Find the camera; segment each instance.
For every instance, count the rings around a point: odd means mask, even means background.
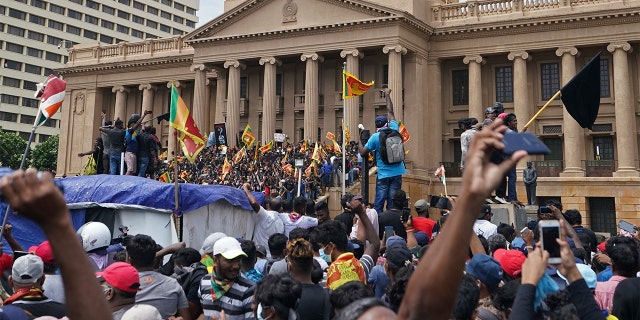
[[[539,213],[544,214],[550,214],[552,213],[550,208],[547,206],[540,206],[539,209]]]

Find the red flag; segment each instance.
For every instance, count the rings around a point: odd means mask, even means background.
[[[170,119],[170,126],[180,132],[179,137],[183,151],[188,160],[193,163],[196,157],[205,147],[205,140],[196,125],[183,99],[179,95],[175,87],[172,85],[171,96]]]

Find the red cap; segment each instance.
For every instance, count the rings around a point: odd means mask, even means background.
[[[55,259],[53,253],[52,249],[48,240],[46,240],[37,246],[33,246],[29,248],[28,252],[34,253],[36,255],[42,259],[43,263],[48,264],[53,264]]]
[[[101,278],[116,289],[126,292],[136,292],[140,290],[140,284],[139,275],[136,269],[128,263],[120,262],[115,262],[107,267],[104,271],[95,273],[97,277]]]
[[[522,271],[522,265],[526,259],[525,255],[519,250],[511,250],[499,249],[494,252],[494,257],[499,263],[506,274],[515,279]]]
[[[605,250],[606,242],[607,241],[604,241],[598,245],[597,248],[599,251],[606,254],[606,248]]]

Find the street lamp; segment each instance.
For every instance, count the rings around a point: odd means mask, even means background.
[[[297,169],[298,173],[298,177],[297,196],[299,197],[301,193],[301,187],[302,167],[304,167],[304,155],[301,153],[296,153],[294,156],[294,164]]]

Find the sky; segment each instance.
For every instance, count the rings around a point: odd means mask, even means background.
[[[199,17],[199,21],[196,27],[199,27],[210,21],[224,12],[224,0],[200,0],[200,7],[197,16]]]

